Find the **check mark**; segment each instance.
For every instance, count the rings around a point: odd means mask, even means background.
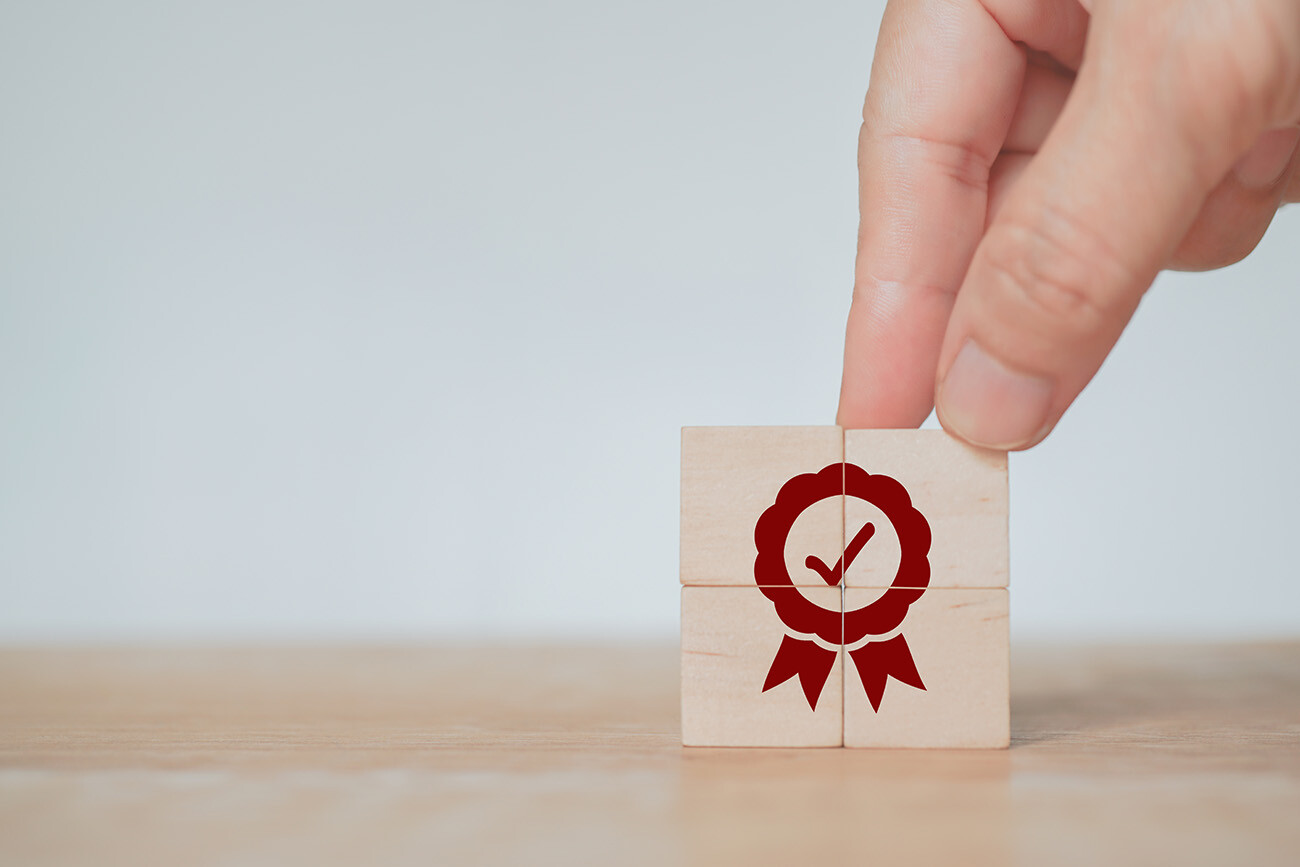
[[[853,561],[873,536],[875,531],[874,525],[868,521],[857,533],[845,548],[840,559],[835,563],[834,567],[829,567],[818,557],[811,555],[805,561],[806,567],[814,571],[830,586],[836,586],[840,581],[844,572],[848,569]]]

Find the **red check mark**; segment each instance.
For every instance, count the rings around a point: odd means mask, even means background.
[[[814,571],[830,586],[836,586],[840,581],[844,572],[848,569],[853,561],[873,536],[875,531],[874,525],[868,521],[857,533],[844,550],[840,559],[835,563],[834,567],[829,567],[818,557],[811,555],[805,561],[806,567]]]

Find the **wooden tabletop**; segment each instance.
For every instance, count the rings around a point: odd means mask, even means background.
[[[1013,662],[1013,743],[1010,751],[684,750],[679,746],[677,650],[669,646],[182,649],[11,649],[0,651],[0,864],[221,864],[809,864],[1300,864],[1300,642],[1272,645],[1018,649]]]

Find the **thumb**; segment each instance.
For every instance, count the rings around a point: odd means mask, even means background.
[[[1008,194],[977,248],[949,321],[939,360],[936,405],[942,424],[956,435],[980,445],[1004,449],[1027,448],[1044,438],[1094,375],[1136,309],[1141,298],[1190,227],[1207,196],[1270,121],[1269,77],[1226,58],[1220,65],[1206,58],[1227,55],[1223,33],[1206,33],[1214,52],[1197,42],[1152,48],[1152,33],[1170,33],[1167,23],[1094,20],[1088,50],[1070,98],[1048,138]],[[1116,4],[1128,18],[1162,4]]]

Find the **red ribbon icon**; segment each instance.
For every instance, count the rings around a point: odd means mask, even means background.
[[[932,533],[923,515],[915,509],[905,488],[892,477],[869,473],[856,465],[835,463],[818,472],[793,477],[782,486],[774,503],[761,515],[755,527],[755,581],[787,629],[764,684],[764,692],[796,676],[813,711],[835,660],[836,652],[789,633],[814,636],[831,645],[849,647],[871,636],[885,636],[899,628],[911,604],[922,596],[931,576],[928,558]],[[785,565],[785,545],[797,517],[815,502],[842,494],[872,503],[886,515],[897,533],[902,553],[898,570],[888,590],[879,598],[860,609],[843,612],[820,607],[798,592]],[[878,711],[889,676],[921,690],[925,688],[902,633],[848,651],[874,711]],[[845,547],[839,563],[829,568],[811,555],[806,564],[831,585],[838,584],[845,570],[874,533],[874,526],[867,523]]]

